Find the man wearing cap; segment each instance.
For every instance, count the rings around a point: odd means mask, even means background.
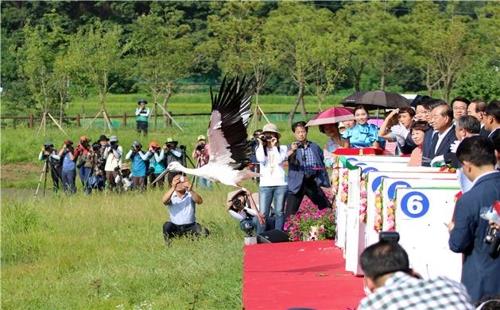
[[[199,135],[197,138],[197,143],[195,144],[195,148],[193,151],[192,156],[193,158],[196,162],[196,168],[199,168],[207,164],[209,160],[209,146],[206,142],[206,139],[204,135]],[[211,183],[210,180],[200,177],[199,176],[198,181],[199,185],[203,187],[207,187],[207,188],[211,187]]]
[[[142,145],[137,141],[132,142],[131,150],[126,154],[126,159],[131,161],[132,163],[131,177],[134,190],[135,189],[144,190],[145,186],[145,180],[146,176],[147,168],[148,155],[142,151]]]
[[[164,153],[164,157],[163,159],[165,167],[167,167],[170,163],[175,161],[180,163],[184,166],[186,166],[185,146],[181,146],[178,148],[177,146],[179,141],[173,140],[170,136],[165,143],[163,149]]]
[[[118,143],[118,138],[115,136],[111,136],[109,139],[109,146],[107,146],[104,152],[103,156],[106,160],[105,167],[106,179],[108,183],[108,188],[112,190],[115,189],[116,184],[115,179],[118,174],[117,169],[119,169],[122,161],[122,157],[123,151],[122,147]]]
[[[141,135],[141,131],[144,136],[147,136],[148,130],[148,122],[150,114],[150,110],[146,107],[147,101],[144,99],[140,99],[138,102],[139,107],[137,108],[135,113],[136,117],[137,132]]]
[[[53,191],[56,192],[59,190],[59,183],[61,171],[60,158],[57,153],[52,142],[47,141],[44,145],[39,155],[39,160],[44,161],[46,160],[50,170],[53,183]]]
[[[76,192],[76,187],[75,183],[76,177],[76,168],[75,159],[73,153],[74,152],[73,143],[71,140],[65,140],[63,145],[61,149],[58,154],[61,159],[62,163],[62,169],[61,176],[63,188],[64,192],[68,194],[72,194]]]
[[[86,194],[90,193],[91,191],[88,181],[91,175],[93,166],[93,162],[91,154],[91,148],[89,142],[90,142],[90,138],[86,136],[80,136],[79,144],[75,150],[73,155],[75,159],[77,167],[79,170],[79,174],[82,185]]]

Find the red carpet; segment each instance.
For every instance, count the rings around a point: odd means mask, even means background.
[[[245,246],[244,263],[243,305],[246,310],[261,309],[269,310],[274,309],[284,310],[291,308],[303,308],[336,310],[355,309],[359,302],[364,296],[362,279],[344,271],[344,261],[341,250],[335,247],[330,239],[326,241],[278,243],[272,244],[264,244]]]

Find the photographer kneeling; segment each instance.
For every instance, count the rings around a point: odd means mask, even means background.
[[[196,222],[195,213],[196,204],[202,204],[203,200],[201,196],[192,189],[192,186],[186,176],[179,172],[173,172],[168,175],[168,180],[171,187],[164,195],[162,199],[163,204],[168,208],[170,219],[163,226],[163,233],[167,246],[170,242],[170,238],[190,234],[197,236],[207,236],[209,231]]]
[[[259,224],[263,226],[265,225],[265,219],[263,215],[259,211],[256,205],[255,201],[258,201],[258,194],[256,193],[252,194],[243,190],[237,190],[229,193],[228,192],[226,205],[228,209],[229,214],[234,218],[240,222],[240,228],[246,233],[247,237],[255,236],[255,231]]]

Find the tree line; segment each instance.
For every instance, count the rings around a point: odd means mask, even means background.
[[[250,75],[257,81],[256,101],[261,93],[277,93],[294,94],[297,98],[291,106],[291,116],[298,110],[305,114],[304,95],[314,95],[320,109],[327,96],[340,89],[368,90],[379,89],[397,91],[424,91],[431,96],[437,92],[447,101],[453,93],[491,101],[500,94],[500,76],[499,71],[500,4],[496,2],[408,2],[404,1],[360,2],[131,2],[96,1],[40,2],[2,2],[1,70],[3,111],[12,114],[30,111],[59,111],[61,120],[66,106],[75,95],[84,97],[91,93],[97,93],[102,110],[106,112],[106,97],[109,92],[118,93],[146,91],[154,102],[165,107],[182,83],[198,83],[216,84],[225,75]]]

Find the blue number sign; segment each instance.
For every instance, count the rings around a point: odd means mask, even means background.
[[[421,192],[416,191],[411,191],[404,195],[401,201],[401,209],[405,215],[411,218],[418,218],[424,216],[428,212],[430,203],[428,198]]]

